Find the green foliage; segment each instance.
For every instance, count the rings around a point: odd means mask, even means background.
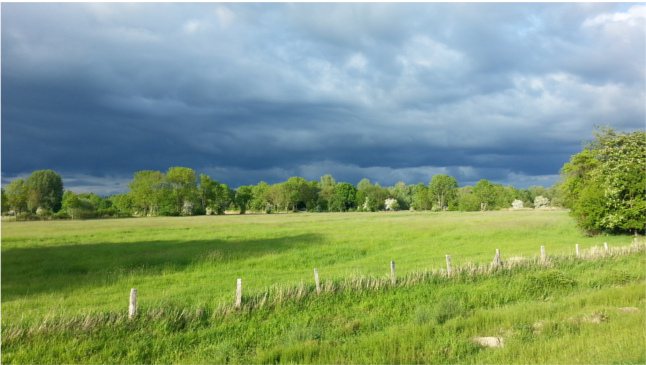
[[[633,231],[644,232],[646,225],[646,175],[644,166],[646,166],[646,132],[638,131],[631,133],[618,133],[610,129],[598,131],[595,141],[587,145],[583,151],[573,156],[570,161],[563,166],[560,188],[563,196],[563,203],[569,208],[581,227],[590,233],[607,232],[629,232]]]
[[[249,208],[251,202],[253,198],[253,186],[240,186],[235,192],[235,198],[234,198],[236,206],[240,209],[240,214],[244,214]]]
[[[458,185],[457,181],[454,177],[447,175],[440,174],[433,176],[429,184],[428,192],[434,210],[447,210],[451,206],[457,205],[457,191]]]
[[[1,188],[0,191],[1,196],[0,197],[0,201],[1,207],[0,211],[2,215],[6,215],[9,210],[9,206],[4,188]]]
[[[7,202],[11,210],[13,210],[16,215],[27,211],[28,190],[24,180],[22,179],[16,179],[10,182],[6,187]]]
[[[198,195],[196,183],[196,174],[194,170],[186,167],[170,167],[166,174],[166,180],[170,186],[171,192],[175,204],[169,215],[193,215],[193,214],[197,207]]]
[[[496,208],[497,196],[496,188],[494,184],[485,179],[480,179],[473,188],[472,192],[477,199],[480,204],[480,210],[492,210]]]
[[[25,181],[27,192],[27,209],[34,213],[39,207],[46,210],[54,212],[60,211],[63,192],[63,183],[60,175],[51,170],[38,170],[33,172]]]
[[[131,216],[133,211],[134,205],[132,195],[128,193],[124,194],[119,194],[113,195],[108,198],[112,206],[116,212],[116,216],[124,217],[125,216]]]
[[[332,198],[330,202],[330,211],[339,211],[343,212],[351,210],[356,207],[355,202],[356,201],[357,189],[351,184],[346,182],[342,182],[335,185],[333,194]]]
[[[424,183],[419,183],[412,188],[412,197],[411,206],[416,210],[431,210],[432,206],[431,200],[429,196],[428,188]]]
[[[250,203],[250,208],[255,211],[271,211],[271,204],[269,199],[269,195],[270,185],[262,180],[256,185],[252,187],[252,199]]]
[[[399,180],[394,186],[389,189],[389,196],[397,200],[397,210],[401,209],[402,210],[407,210],[411,207],[412,201],[412,187],[407,185],[403,182]]]
[[[373,185],[368,179],[363,179],[357,184],[356,205],[358,210],[365,211],[376,211],[383,210],[384,208],[385,199],[389,197],[389,192],[381,187],[378,183]]]
[[[165,180],[164,174],[160,171],[146,170],[135,172],[133,179],[129,184],[130,194],[135,211],[135,215],[146,216],[154,216],[160,214],[160,210],[164,209],[168,199],[163,198],[169,196],[170,189]]]
[[[230,189],[226,184],[222,184],[212,179],[208,175],[202,174],[200,176],[199,196],[203,209],[207,212],[212,212],[219,215],[222,215],[230,204],[234,201],[235,196],[235,192]]]
[[[340,209],[331,209],[333,199],[335,194],[336,182],[332,175],[327,174],[321,177],[318,186],[319,190],[318,199],[318,211],[336,210],[338,211]]]
[[[313,210],[316,205],[318,191],[318,187],[316,182],[311,183],[300,177],[290,177],[283,185],[284,192],[287,202],[287,208],[293,211],[302,210]]]
[[[473,193],[473,187],[469,186],[458,189],[458,210],[463,211],[479,211],[481,208],[481,202],[479,198]]]

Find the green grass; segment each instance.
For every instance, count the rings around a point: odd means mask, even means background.
[[[545,245],[549,255],[573,255],[575,242],[584,250],[607,242],[612,247],[631,243],[628,236],[584,237],[564,211],[525,211],[474,213],[408,213],[306,214],[107,220],[74,222],[2,222],[2,361],[9,363],[222,363],[226,362],[413,363],[642,363],[646,362],[644,253],[585,261],[559,258],[552,267],[532,265],[490,275],[449,279],[433,276],[414,284],[368,290],[336,290],[313,295],[312,268],[317,267],[325,284],[343,288],[343,281],[362,276],[387,282],[390,259],[395,259],[399,278],[413,278],[423,270],[444,267],[444,254],[452,254],[454,267],[490,262],[496,248],[500,248],[504,259],[513,256],[537,257],[540,245]],[[272,286],[271,296],[287,293],[293,298],[234,314],[224,309],[233,302],[236,277],[243,277],[246,302],[257,300]],[[475,336],[504,336],[507,345],[500,349],[482,349],[470,340]],[[126,319],[129,288],[139,288],[140,315],[134,322]],[[585,316],[603,315],[604,321],[598,324],[586,323]],[[622,313],[617,307],[640,307],[638,313]],[[298,288],[305,288],[301,300],[296,300]],[[539,322],[544,324],[539,332],[532,327]]]

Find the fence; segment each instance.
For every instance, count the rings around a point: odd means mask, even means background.
[[[405,277],[403,281],[397,281],[395,260],[390,261],[390,275],[388,279],[356,277],[345,282],[342,286],[352,289],[379,289],[387,286],[394,287],[401,285],[409,285],[422,282],[430,277],[443,277],[448,279],[461,275],[487,275],[501,270],[524,266],[528,267],[533,265],[550,266],[553,259],[559,256],[550,257],[547,253],[545,246],[541,244],[539,260],[534,260],[515,256],[504,262],[502,258],[500,249],[496,249],[492,263],[484,266],[471,264],[461,267],[453,268],[451,255],[445,255],[446,269],[414,272]],[[574,259],[581,260],[592,260],[604,257],[634,253],[646,250],[646,243],[640,242],[635,238],[632,244],[627,246],[609,247],[608,243],[604,242],[603,249],[595,246],[586,251],[582,251],[579,244],[575,244]],[[287,298],[301,298],[308,294],[308,290],[303,285],[299,287],[291,288],[286,291],[277,291],[273,302],[281,302]],[[320,295],[324,292],[334,292],[334,286],[329,283],[321,284],[318,268],[314,268],[314,284],[316,295]],[[233,309],[239,311],[243,306],[243,291],[242,278],[237,278],[236,283],[235,299]],[[269,302],[269,291],[250,297],[248,303],[250,308],[263,306]],[[137,315],[137,298],[138,292],[136,288],[130,290],[128,318],[133,320]],[[564,256],[569,259],[573,256]]]

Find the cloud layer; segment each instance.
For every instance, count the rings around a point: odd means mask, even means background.
[[[464,186],[481,178],[522,186],[554,183],[561,165],[591,137],[594,125],[609,125],[620,130],[644,129],[646,88],[645,59],[646,6],[614,4],[176,4],[3,4],[2,12],[2,180],[41,168],[52,168],[64,174],[67,187],[104,192],[119,191],[136,169],[163,169],[175,165],[189,166],[234,186],[263,180],[274,182],[297,174],[314,180],[326,172],[351,183],[365,176],[382,184],[427,182],[434,173],[452,173]]]

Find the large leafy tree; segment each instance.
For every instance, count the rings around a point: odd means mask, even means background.
[[[357,190],[352,184],[346,182],[342,182],[336,184],[334,188],[334,193],[331,199],[329,209],[332,211],[347,211],[355,207],[355,203]]]
[[[480,210],[492,210],[496,208],[497,196],[497,191],[496,186],[486,179],[482,179],[477,182],[472,191],[474,195],[478,200],[480,204]]]
[[[301,177],[291,177],[284,183],[284,188],[286,191],[289,208],[294,211],[304,208],[311,210],[315,205],[318,193],[318,188],[316,183],[312,184],[303,178]]]
[[[412,201],[411,206],[416,210],[430,210],[432,206],[428,191],[428,187],[423,183],[419,183],[413,187],[412,197]]]
[[[618,133],[611,129],[604,129],[597,132],[595,140],[587,145],[582,152],[575,155],[562,167],[562,181],[560,186],[564,206],[571,208],[571,213],[583,229],[591,233],[606,232],[644,232],[646,224],[646,132]]]
[[[241,186],[236,189],[235,194],[235,202],[236,206],[240,209],[240,214],[245,214],[249,207],[250,203],[253,198],[253,186]]]
[[[214,180],[207,175],[201,173],[200,178],[199,195],[201,204],[204,210],[210,209],[217,214],[224,214],[226,209],[230,205],[234,198],[234,193],[226,184],[222,184]]]
[[[458,210],[463,211],[477,211],[482,209],[481,199],[474,193],[474,187],[470,186],[466,186],[458,189]]]
[[[272,208],[271,203],[269,199],[269,195],[270,185],[264,181],[260,181],[257,185],[252,186],[252,198],[250,202],[250,209],[257,211],[261,211],[270,212]]]
[[[456,205],[457,201],[457,192],[458,184],[456,179],[448,175],[440,174],[432,177],[429,186],[429,194],[434,210],[447,210],[450,206],[452,207]]]
[[[27,211],[27,206],[28,192],[27,187],[23,179],[18,178],[13,180],[6,187],[6,192],[8,207],[12,210],[17,214]]]
[[[166,179],[172,190],[172,196],[174,203],[174,214],[192,215],[195,205],[197,196],[196,174],[193,169],[185,167],[170,167],[166,174]]]
[[[63,193],[63,184],[61,176],[52,170],[36,170],[30,175],[25,182],[28,194],[27,197],[27,206],[30,211],[35,211],[39,208],[43,208],[53,212],[60,211]]]
[[[327,174],[322,176],[318,184],[319,191],[318,198],[318,208],[323,211],[330,210],[331,203],[334,198],[336,182],[332,175]]]
[[[161,171],[143,170],[135,173],[133,179],[129,184],[130,190],[130,194],[132,198],[132,204],[139,214],[144,216],[151,215],[157,215],[161,213],[165,213],[165,209],[168,196],[170,196],[170,190],[166,181],[165,176]]]

